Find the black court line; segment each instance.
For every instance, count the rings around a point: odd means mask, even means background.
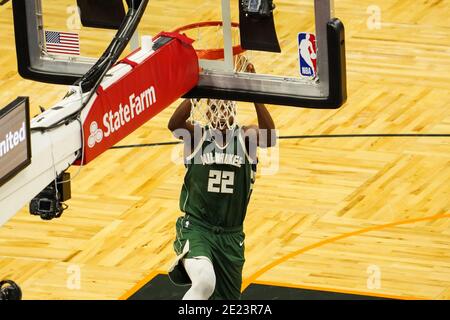
[[[134,148],[153,147],[158,146],[175,145],[183,143],[180,141],[175,141],[173,142],[161,142],[157,143],[141,144],[137,144],[118,146],[114,146],[110,148],[112,149],[119,149]]]
[[[411,133],[407,133],[401,134],[341,134],[319,135],[307,135],[285,136],[281,136],[277,139],[303,139],[324,138],[349,138],[372,137],[450,137],[450,134],[424,134],[416,133],[418,134]]]
[[[277,138],[281,140],[298,139],[312,139],[335,138],[366,138],[393,137],[391,138],[400,137],[450,137],[450,134],[420,134],[407,133],[403,134],[341,134],[319,135],[303,135],[285,136],[281,136]],[[110,149],[118,149],[137,148],[152,147],[161,146],[174,145],[181,144],[181,141],[173,141],[171,142],[165,142],[142,144],[134,144],[130,145],[114,146]]]
[[[305,289],[276,286],[268,285],[252,284],[242,293],[242,300],[385,300],[389,298],[351,294]],[[159,274],[142,287],[127,300],[180,300],[189,288],[189,286],[176,286],[172,283],[167,275]]]

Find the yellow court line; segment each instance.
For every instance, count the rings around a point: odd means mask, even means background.
[[[407,296],[402,296],[386,294],[368,292],[360,291],[354,291],[346,289],[340,289],[323,287],[313,286],[298,285],[294,284],[270,281],[257,280],[251,283],[254,284],[270,286],[283,287],[299,289],[328,292],[348,294],[356,295],[361,296],[369,296],[374,297],[394,299],[401,300],[425,300],[422,298]]]
[[[450,218],[450,214],[438,214],[436,215],[420,218],[399,221],[391,223],[369,227],[365,228],[326,239],[302,248],[284,256],[272,262],[259,270],[243,281],[242,291],[246,289],[251,283],[253,283],[263,274],[275,267],[298,255],[327,244],[335,242],[342,239],[348,238],[352,236],[358,235],[372,231],[380,230],[395,226],[414,223],[416,222],[437,220],[443,218]]]

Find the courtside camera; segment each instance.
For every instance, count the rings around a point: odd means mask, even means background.
[[[70,173],[64,172],[54,181],[53,181],[42,191],[35,197],[31,200],[29,208],[30,214],[34,215],[38,215],[44,220],[51,220],[55,218],[59,218],[67,207],[63,202],[68,200],[71,196],[70,181]]]

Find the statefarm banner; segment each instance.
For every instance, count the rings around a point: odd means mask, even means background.
[[[126,58],[121,62],[132,65],[133,69],[104,90],[101,85],[97,91],[98,95],[83,123],[84,137],[84,164],[88,163],[105,151],[141,126],[195,86],[199,79],[199,72],[198,59],[195,51],[192,46],[192,40],[184,36],[177,34],[161,33],[166,37],[174,38],[159,48],[141,63],[137,64]],[[80,165],[80,159],[76,164]]]

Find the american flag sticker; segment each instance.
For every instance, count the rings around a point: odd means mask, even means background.
[[[53,31],[45,31],[45,37],[46,49],[47,53],[61,54],[76,55],[80,55],[80,44],[79,35],[76,33],[63,32]]]

